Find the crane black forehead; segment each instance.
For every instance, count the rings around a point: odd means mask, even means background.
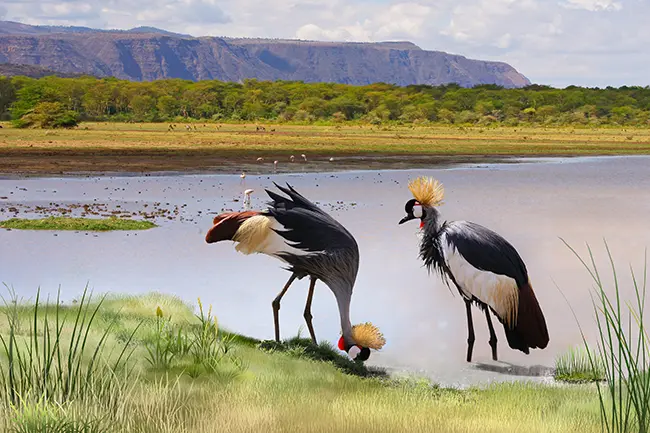
[[[410,200],[406,202],[405,209],[406,213],[411,213],[416,202],[416,200],[414,199],[410,199]]]

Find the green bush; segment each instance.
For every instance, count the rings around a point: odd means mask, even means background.
[[[55,102],[41,102],[36,105],[33,110],[29,111],[19,119],[14,122],[16,127],[25,128],[29,127],[46,129],[57,128],[68,128],[77,126],[79,122],[79,117],[77,113],[66,109],[61,103]]]

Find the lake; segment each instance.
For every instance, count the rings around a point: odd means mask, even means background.
[[[607,258],[602,239],[606,238],[629,296],[629,265],[642,275],[645,249],[650,243],[650,156],[530,159],[520,163],[477,164],[430,169],[248,175],[244,181],[237,175],[187,175],[0,179],[0,218],[37,216],[36,210],[47,213],[53,208],[74,206],[73,214],[80,214],[83,203],[106,212],[121,210],[136,212],[165,209],[155,220],[161,226],[149,231],[97,233],[9,231],[0,229],[0,282],[12,286],[21,297],[33,297],[38,287],[54,296],[59,286],[66,301],[80,294],[86,284],[96,292],[141,293],[156,291],[175,294],[194,304],[199,296],[205,305],[211,303],[220,323],[232,330],[261,339],[273,339],[272,301],[290,276],[279,261],[262,255],[245,256],[236,252],[231,243],[206,244],[204,238],[215,214],[225,209],[239,210],[244,189],[253,188],[252,206],[259,209],[268,199],[263,189],[287,182],[342,222],[356,236],[361,252],[360,270],[352,301],[352,323],[373,321],[388,339],[384,350],[372,354],[369,363],[427,375],[444,385],[463,385],[505,380],[544,380],[557,355],[582,341],[576,321],[560,291],[564,293],[590,338],[596,334],[589,295],[592,285],[588,273],[559,238],[563,238],[585,256],[587,242],[593,247],[598,264],[606,271]],[[429,275],[418,258],[417,223],[397,225],[404,214],[404,203],[412,197],[406,186],[409,178],[428,174],[443,182],[447,195],[441,210],[443,219],[473,221],[497,231],[515,246],[527,265],[531,282],[548,323],[550,346],[527,355],[509,349],[501,325],[496,322],[500,362],[491,362],[487,327],[482,313],[474,308],[476,339],[473,364],[465,363],[467,330],[464,304],[455,289],[450,291],[435,274]],[[317,338],[335,343],[340,335],[338,313],[333,295],[325,285],[317,283],[312,309]],[[308,335],[302,316],[309,282],[305,279],[295,283],[283,299],[280,319],[282,336]]]

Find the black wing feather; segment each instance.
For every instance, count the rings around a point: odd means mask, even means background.
[[[275,231],[294,247],[310,252],[319,252],[346,249],[350,249],[358,253],[358,247],[356,241],[352,235],[337,221],[288,185],[288,189],[275,185],[290,198],[283,197],[268,190],[266,191],[273,200],[264,214],[274,217],[285,229]]]
[[[480,225],[469,222],[456,222],[447,226],[446,235],[447,239],[470,264],[478,269],[512,277],[520,287],[528,282],[528,276],[526,266],[517,251],[511,244],[498,234]]]

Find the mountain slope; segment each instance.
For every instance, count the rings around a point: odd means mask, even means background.
[[[36,65],[64,73],[80,73],[139,81],[172,78],[195,80],[217,79],[227,81],[241,81],[248,78],[263,80],[296,80],[308,82],[333,82],[359,85],[382,82],[400,85],[423,84],[435,85],[453,83],[468,87],[479,84],[495,84],[507,87],[519,87],[531,84],[527,78],[505,63],[474,60],[441,52],[423,50],[408,42],[360,43],[347,43],[257,39],[235,39],[208,37],[197,38],[163,34],[157,29],[136,29],[121,32],[101,31],[71,31],[40,33],[46,30],[15,23],[0,22],[0,63]]]
[[[18,64],[0,63],[0,76],[12,77],[13,76],[24,76],[34,78],[41,78],[47,76],[56,76],[64,78],[77,78],[83,76],[83,74],[69,73],[63,73],[38,66]]]
[[[171,32],[152,27],[138,27],[127,30],[102,30],[79,26],[58,26],[36,25],[31,25],[10,21],[0,21],[0,35],[4,34],[21,35],[41,35],[59,33],[137,33],[143,33],[156,34],[181,37],[192,37],[192,36],[181,34]]]

